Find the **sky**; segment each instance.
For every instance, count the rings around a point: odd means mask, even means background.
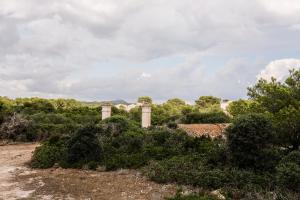
[[[68,98],[92,101],[122,99],[133,102],[140,96],[151,96],[155,101],[159,102],[176,97],[192,102],[200,96],[211,95],[232,100],[240,98],[247,98],[247,87],[253,85],[260,78],[269,79],[273,76],[282,81],[288,74],[289,69],[300,68],[300,0],[294,0],[154,0],[5,0],[0,0],[0,96],[19,97]]]

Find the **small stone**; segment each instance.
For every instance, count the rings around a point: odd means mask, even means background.
[[[117,174],[120,175],[128,175],[129,174],[129,170],[121,169],[117,171]]]
[[[53,168],[59,168],[59,164],[57,163],[56,162],[53,166]]]
[[[106,171],[106,167],[104,166],[98,166],[96,169],[96,171],[101,172],[105,172]]]
[[[216,190],[215,190],[211,192],[211,195],[215,197],[220,200],[226,200],[225,196],[221,194],[221,193],[220,189]]]
[[[160,193],[156,192],[154,192],[153,194],[152,192],[150,199],[153,200],[161,200],[162,199],[162,195]]]

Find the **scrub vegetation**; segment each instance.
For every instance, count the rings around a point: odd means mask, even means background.
[[[30,166],[36,168],[48,168],[58,165],[64,168],[88,168],[92,170],[100,168],[110,171],[122,168],[137,169],[150,179],[160,183],[176,183],[180,185],[188,185],[201,188],[201,192],[186,196],[179,193],[173,200],[205,200],[216,199],[210,191],[218,190],[227,199],[300,199],[300,71],[290,71],[290,75],[283,84],[274,79],[270,82],[263,80],[259,80],[256,85],[248,89],[249,100],[240,100],[230,103],[227,115],[220,108],[220,99],[212,96],[200,97],[193,106],[187,104],[182,100],[176,98],[159,105],[152,104],[152,112],[153,126],[148,129],[140,129],[140,120],[141,112],[140,108],[135,108],[128,112],[121,109],[113,108],[113,116],[101,121],[101,108],[96,106],[90,107],[78,101],[61,99],[57,100],[49,100],[36,98],[12,100],[4,97],[0,98],[0,107],[1,139],[15,141],[41,141],[42,145],[36,149]],[[226,132],[226,139],[204,137],[194,138],[175,128],[177,123],[231,123]],[[151,98],[142,97],[138,100],[152,103]]]

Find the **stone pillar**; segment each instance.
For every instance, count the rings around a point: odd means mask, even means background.
[[[151,126],[151,105],[149,104],[144,103],[142,106],[142,128],[147,128]]]
[[[102,106],[102,120],[106,119],[107,118],[111,117],[111,107],[112,107],[111,103],[103,103]]]

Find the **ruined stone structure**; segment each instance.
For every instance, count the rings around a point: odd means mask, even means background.
[[[144,103],[141,105],[142,109],[142,120],[141,124],[142,128],[147,128],[151,126],[151,104],[145,103]],[[107,118],[111,117],[111,112],[112,104],[108,102],[102,104],[102,120],[106,119]]]
[[[147,128],[151,126],[151,105],[146,103],[145,102],[142,106],[142,128]]]
[[[111,110],[112,104],[108,102],[107,103],[103,103],[102,106],[102,120],[106,119],[107,118],[111,117]]]

